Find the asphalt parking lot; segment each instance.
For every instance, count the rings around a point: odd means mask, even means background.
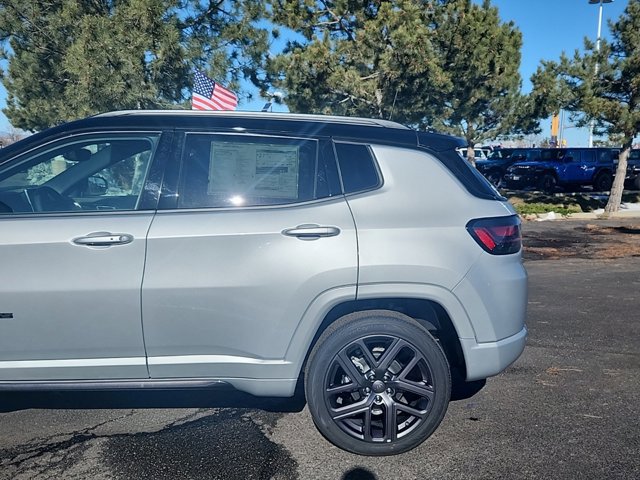
[[[530,275],[529,340],[523,356],[503,374],[488,380],[484,389],[471,398],[452,402],[441,426],[430,439],[414,451],[396,457],[368,458],[345,453],[326,442],[316,431],[306,409],[295,403],[282,403],[233,394],[212,398],[212,392],[166,393],[0,394],[0,479],[287,479],[459,479],[463,478],[640,479],[640,235],[640,218],[611,221],[567,221],[524,224],[526,265]]]

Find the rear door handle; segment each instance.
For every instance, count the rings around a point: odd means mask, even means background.
[[[75,238],[72,242],[77,245],[84,246],[103,246],[122,245],[130,243],[133,241],[133,236],[129,234],[104,232],[94,232],[96,233],[91,233],[86,236]]]
[[[340,235],[340,228],[333,226],[322,226],[315,224],[305,224],[292,228],[286,229],[282,231],[283,235],[296,237],[302,239],[313,239],[323,237],[330,237]]]

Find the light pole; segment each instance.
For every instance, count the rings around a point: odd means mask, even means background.
[[[603,4],[610,3],[614,0],[589,0],[589,4],[598,4],[599,6],[598,26],[596,47],[596,51],[598,54],[600,50],[601,32],[602,26],[603,8]],[[588,146],[589,148],[593,147],[593,133],[595,121],[591,120],[589,127],[589,131]],[[596,77],[599,71],[599,65],[596,61],[595,70]]]

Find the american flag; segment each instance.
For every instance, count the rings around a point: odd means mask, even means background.
[[[238,103],[237,97],[234,92],[227,89],[220,84],[214,81],[200,71],[195,72],[193,91],[192,94],[192,110],[235,110]]]

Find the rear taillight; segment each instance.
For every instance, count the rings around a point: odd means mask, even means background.
[[[493,255],[506,255],[516,253],[520,251],[522,244],[522,240],[520,226],[521,222],[518,216],[512,216],[476,219],[469,222],[466,227],[469,233],[484,250]]]

